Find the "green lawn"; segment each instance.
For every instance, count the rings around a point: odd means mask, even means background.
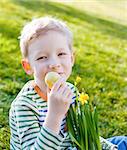
[[[2,0],[0,3],[0,149],[9,149],[9,136],[8,113],[11,103],[26,81],[30,79],[24,72],[21,67],[21,59],[19,47],[19,43],[18,36],[20,35],[20,31],[22,27],[25,23],[33,18],[47,15],[56,17],[64,20],[71,29],[74,34],[74,47],[77,56],[75,66],[74,66],[72,75],[69,80],[73,82],[78,74],[82,79],[82,83],[79,88],[80,89],[85,88],[85,90],[89,95],[91,100],[97,105],[99,113],[99,123],[101,136],[105,137],[105,138],[117,135],[127,135],[127,41],[126,43],[127,35],[127,31],[126,20],[122,19],[121,22],[117,20],[113,14],[111,18],[106,17],[103,13],[99,16],[90,12],[82,7],[76,7],[76,3],[72,4],[68,4],[52,2],[48,2],[31,0]],[[121,12],[123,8],[118,6],[118,11],[121,8]],[[110,10],[114,8],[110,6]],[[106,8],[106,3],[104,0],[105,6]]]
[[[79,9],[84,10],[89,14],[91,14],[99,17],[105,19],[112,21],[112,20],[118,23],[122,24],[127,25],[127,12],[126,14],[127,8],[127,0],[70,0],[64,1],[58,0],[59,3],[60,1],[67,5],[72,6]]]

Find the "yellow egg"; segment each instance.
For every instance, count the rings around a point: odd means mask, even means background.
[[[45,82],[47,86],[51,89],[53,85],[60,77],[60,75],[58,73],[54,72],[50,72],[46,74],[45,78]]]

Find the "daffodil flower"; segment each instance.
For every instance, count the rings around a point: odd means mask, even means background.
[[[72,142],[73,146],[80,150],[101,150],[101,146],[100,142],[98,124],[98,115],[97,110],[95,106],[93,108],[92,103],[88,102],[89,96],[84,92],[82,92],[86,90],[82,89],[82,91],[80,94],[77,87],[81,81],[81,79],[78,75],[74,83],[76,91],[76,98],[75,103],[74,105],[70,105],[67,116],[67,126]]]
[[[81,82],[81,77],[77,76],[76,78],[75,85],[76,85]]]
[[[81,93],[79,97],[79,100],[83,106],[85,103],[87,103],[87,101],[89,98],[88,94]]]

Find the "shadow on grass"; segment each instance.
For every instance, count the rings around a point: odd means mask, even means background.
[[[49,2],[43,1],[43,2],[38,0],[36,1],[29,1],[23,0],[21,1],[13,0],[13,3],[17,5],[19,5],[26,8],[26,9],[30,10],[34,12],[42,13],[42,16],[46,14],[47,15],[57,16],[61,18],[76,24],[76,22],[78,26],[79,25],[81,21],[83,24],[83,21],[87,22],[94,25],[96,29],[100,31],[104,34],[109,34],[109,35],[117,37],[122,39],[126,39],[127,37],[127,27],[123,25],[109,21],[95,17],[95,16],[88,15],[88,14],[82,11],[81,11],[69,6],[67,6],[63,4],[53,2]],[[76,20],[77,18],[77,22]]]

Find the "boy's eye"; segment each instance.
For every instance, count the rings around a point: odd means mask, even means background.
[[[62,52],[57,55],[59,56],[66,55],[66,53]]]
[[[46,59],[48,57],[45,56],[43,56],[36,59],[37,60]]]

